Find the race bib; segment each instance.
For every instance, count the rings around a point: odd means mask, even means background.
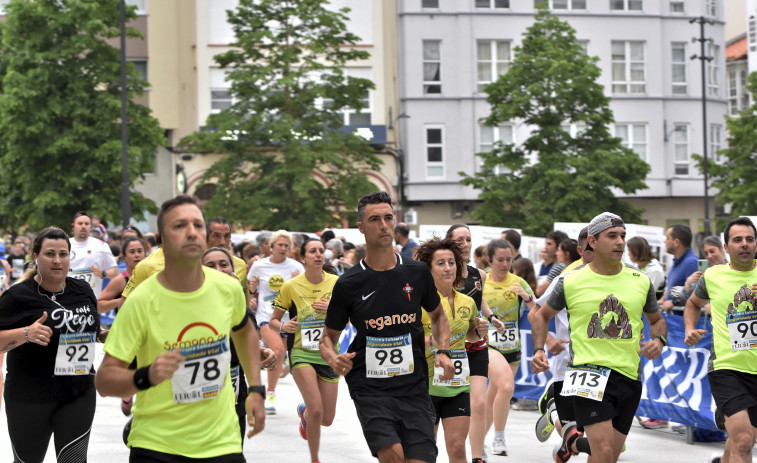
[[[314,319],[312,320],[305,320],[300,323],[300,329],[302,348],[308,350],[318,350],[321,337],[323,333],[324,325],[324,319]]]
[[[489,339],[489,345],[497,349],[505,351],[516,349],[518,346],[518,321],[503,321],[505,328],[503,333],[499,333],[493,325],[489,324],[489,331],[488,335]]]
[[[454,377],[450,380],[441,380],[440,377],[444,372],[443,368],[434,367],[434,376],[432,381],[432,385],[452,387],[457,387],[470,385],[470,370],[467,355],[465,349],[457,349],[453,350],[450,350],[450,356],[454,369]]]
[[[568,367],[565,376],[561,393],[562,396],[573,396],[586,398],[602,402],[610,373],[610,369],[608,368],[591,365],[582,365],[580,366]]]
[[[60,334],[54,369],[54,375],[59,376],[71,376],[86,375],[90,373],[93,364],[95,353],[95,332],[85,332],[81,333],[70,333]]]
[[[83,280],[87,282],[93,290],[95,286],[95,278],[94,274],[90,268],[82,268],[80,269],[71,269],[70,274],[72,278]]]
[[[178,404],[196,402],[202,400],[214,399],[218,397],[224,385],[229,369],[231,355],[229,349],[228,340],[224,338],[213,342],[181,348],[181,355],[186,359],[172,377],[172,387],[174,402]]]
[[[745,311],[727,314],[726,320],[730,336],[732,350],[735,351],[757,348],[757,311]]]
[[[235,366],[230,368],[230,373],[232,385],[234,389],[235,403],[238,399],[239,393],[239,383],[240,383],[239,379],[240,365]]]
[[[414,371],[414,366],[411,335],[409,333],[405,335],[393,337],[378,337],[366,336],[366,376],[369,378],[385,378],[409,374]]]

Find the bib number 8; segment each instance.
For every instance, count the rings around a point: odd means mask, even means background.
[[[456,360],[453,362],[454,370],[455,368],[454,372],[455,376],[459,376],[462,372],[462,361],[460,360]]]
[[[68,361],[73,362],[78,350],[81,354],[77,360],[79,362],[87,362],[88,360],[87,355],[89,350],[87,345],[79,345],[77,350],[77,346],[71,346],[67,347],[65,353],[69,357]]]
[[[203,368],[203,375],[206,381],[212,381],[220,377],[221,372],[218,366],[218,360],[214,359],[209,359],[203,362],[189,362],[185,363],[185,367],[189,368],[190,367],[194,368],[190,382],[190,385],[194,385],[197,378],[197,376],[201,363]]]
[[[382,367],[388,356],[390,363],[397,365],[403,362],[402,350],[398,349],[393,349],[388,352],[385,350],[381,349],[376,351],[375,356],[378,361],[379,359],[379,365]]]

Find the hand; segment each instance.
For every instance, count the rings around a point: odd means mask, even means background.
[[[662,305],[662,310],[666,312],[669,312],[674,306],[672,300],[666,300]]]
[[[43,346],[47,346],[53,333],[51,328],[44,325],[48,315],[45,310],[40,318],[39,318],[29,326],[26,333],[27,335],[28,342],[34,343]]]
[[[250,297],[247,304],[249,309],[255,311],[258,305],[257,300],[258,299],[254,297]]]
[[[353,365],[352,359],[356,356],[356,352],[337,355],[329,364],[332,368],[336,374],[345,376],[352,369]]]
[[[657,338],[648,341],[640,343],[641,347],[640,354],[641,355],[651,360],[653,360],[660,356],[663,348],[664,347],[662,341]]]
[[[489,322],[485,318],[481,317],[476,317],[475,322],[475,328],[481,337],[485,336],[488,332],[489,326]],[[493,321],[498,321],[496,318],[492,318]]]
[[[274,368],[277,364],[277,357],[275,353],[272,349],[268,348],[263,348],[260,350],[261,360],[261,365],[265,368],[270,369]]]
[[[149,380],[151,385],[155,386],[161,383],[165,380],[172,378],[174,374],[185,360],[181,355],[179,349],[175,349],[169,352],[160,354],[149,368]]]
[[[328,306],[330,301],[323,298],[322,298],[314,302],[313,302],[312,306],[316,313],[322,314],[326,314],[327,312]]]
[[[700,329],[692,329],[686,331],[685,340],[685,344],[690,347],[695,346],[702,339],[702,335],[706,334],[708,330]]]
[[[91,271],[94,275],[98,277],[102,277],[102,272],[99,267],[98,267],[94,265],[92,266],[91,267]]]
[[[553,355],[557,355],[565,350],[565,345],[571,341],[562,339],[554,338],[552,336],[548,336],[546,343],[548,352]]]
[[[519,284],[514,284],[516,285],[513,285],[512,291],[519,295],[522,299],[526,300],[530,300],[530,296],[524,288]]]
[[[542,350],[535,351],[535,353],[531,361],[531,369],[532,373],[537,374],[549,370],[549,363],[547,359],[546,353]]]
[[[690,292],[693,284],[699,281],[703,272],[699,271],[697,271],[693,273],[686,279],[685,284],[685,290],[686,292]]]
[[[294,333],[299,330],[299,322],[296,321],[297,317],[296,315],[295,317],[291,318],[289,322],[283,323],[282,322],[280,331],[286,333]]]
[[[252,428],[247,434],[248,439],[261,432],[265,426],[265,410],[263,396],[258,393],[250,393],[246,400],[246,408],[248,425]]]
[[[451,360],[447,355],[441,354],[437,354],[435,360],[434,364],[436,368],[444,368],[444,373],[440,376],[440,380],[445,381],[453,379],[454,375],[454,367]]]
[[[261,276],[253,276],[252,279],[248,280],[248,288],[251,293],[255,293],[256,292],[259,285],[260,277]]]
[[[299,275],[300,273],[299,271],[295,270],[296,271],[292,272],[290,278],[293,278]]]

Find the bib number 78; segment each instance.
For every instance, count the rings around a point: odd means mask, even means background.
[[[193,368],[190,381],[190,385],[194,385],[196,381],[198,373],[202,365],[203,376],[206,381],[212,381],[217,379],[221,376],[221,372],[218,366],[218,360],[212,358],[204,361],[186,362],[184,365],[185,368]]]

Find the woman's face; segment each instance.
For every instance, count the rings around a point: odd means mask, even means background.
[[[322,268],[325,262],[325,252],[323,244],[319,241],[309,241],[306,245],[305,253],[303,259],[305,267]]]
[[[290,240],[284,237],[279,237],[273,244],[272,242],[271,251],[272,255],[275,255],[276,257],[283,258],[287,257],[291,246]]]
[[[132,241],[127,245],[124,256],[124,259],[129,269],[134,269],[139,262],[144,259],[145,255],[145,251],[143,245],[138,241]]]
[[[459,246],[464,260],[467,261],[470,259],[470,255],[472,246],[472,241],[470,231],[464,227],[460,227],[453,230],[452,237],[453,240],[456,241]]]
[[[506,276],[509,273],[512,266],[512,249],[510,248],[505,249],[501,248],[497,248],[494,254],[490,265],[493,272],[497,275],[500,280]]]
[[[452,285],[454,282],[456,275],[456,264],[453,252],[447,249],[441,249],[434,252],[431,262],[431,272],[437,287]]]
[[[35,260],[38,271],[43,280],[54,281],[63,281],[68,273],[70,265],[70,259],[69,244],[67,240],[61,239],[44,239],[41,246],[40,253],[32,256]]]
[[[556,254],[557,262],[562,263],[567,265],[565,261],[566,261],[565,257],[565,253],[559,246],[556,251]]]
[[[228,257],[224,252],[220,251],[213,251],[208,253],[204,256],[202,261],[205,266],[218,270],[227,274],[234,277],[233,267]]]

